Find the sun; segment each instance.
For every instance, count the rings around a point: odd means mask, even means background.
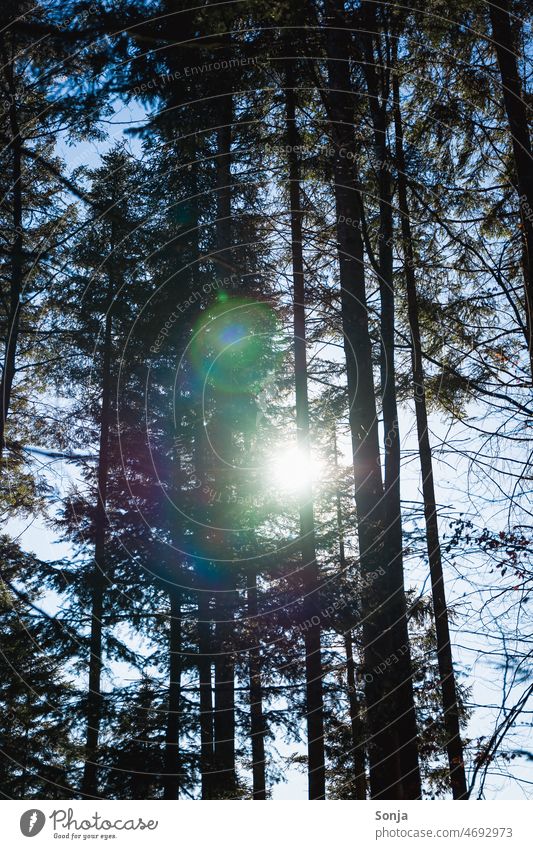
[[[277,450],[269,463],[269,475],[270,483],[278,489],[288,493],[297,494],[306,490],[310,485],[314,486],[324,478],[326,468],[323,460],[312,455],[308,457],[304,451],[296,446]]]

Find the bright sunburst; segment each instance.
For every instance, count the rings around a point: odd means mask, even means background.
[[[296,493],[303,491],[310,485],[315,485],[324,478],[326,468],[323,460],[314,456],[309,457],[298,447],[294,446],[278,450],[269,464],[269,476],[271,484],[282,491]]]

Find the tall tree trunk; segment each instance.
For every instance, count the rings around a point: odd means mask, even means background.
[[[97,502],[95,514],[95,545],[94,568],[90,577],[91,593],[91,626],[86,740],[84,770],[81,789],[84,796],[95,797],[98,792],[97,761],[102,705],[101,680],[102,666],[102,619],[104,603],[105,574],[106,570],[105,551],[107,528],[107,517],[106,513],[109,461],[109,438],[111,411],[112,308],[113,294],[116,289],[111,278],[114,272],[110,271],[110,278],[103,340],[101,385],[102,391],[100,422],[99,455],[97,477]],[[113,256],[115,240],[113,237],[109,256]]]
[[[266,800],[265,751],[265,737],[266,729],[263,711],[263,696],[261,680],[261,655],[258,640],[259,631],[258,623],[257,578],[255,570],[251,569],[247,576],[247,592],[248,612],[252,644],[249,651],[249,680],[250,702],[251,736],[252,764],[253,800]]]
[[[351,627],[344,632],[344,644],[346,660],[346,673],[352,741],[355,781],[355,798],[360,800],[366,799],[367,789],[365,759],[365,731],[364,724],[361,718],[361,706],[357,695],[356,684],[356,670],[353,652],[353,644]],[[336,496],[337,530],[339,545],[339,559],[341,570],[341,575],[346,575],[347,565],[345,556],[344,527],[340,489],[337,489]],[[334,426],[333,434],[335,471],[338,472],[338,456],[336,431]]]
[[[365,728],[361,718],[361,706],[357,696],[356,683],[356,668],[353,653],[353,642],[351,628],[344,633],[344,642],[346,661],[346,670],[352,740],[355,780],[355,799],[364,800],[367,796],[367,785],[365,767],[365,747],[364,740]]]
[[[198,657],[197,664],[199,684],[200,764],[201,782],[201,800],[213,800],[214,758],[213,666],[213,636],[211,603],[213,590],[210,570],[205,561],[198,559],[195,570],[195,581],[197,588],[198,634]],[[191,271],[193,291],[199,291],[201,287],[199,274],[201,257],[200,242],[200,227],[198,163],[200,157],[196,136],[191,141],[190,160],[193,165],[190,210],[191,220],[191,238],[194,242]],[[199,484],[197,492],[205,492],[208,482],[206,473],[207,457],[207,449],[202,398],[195,398],[193,414],[195,418],[194,433],[194,465]],[[198,551],[206,550],[206,527],[200,518],[194,523],[194,533]]]
[[[390,594],[388,602],[388,612],[393,652],[399,651],[389,673],[396,694],[397,712],[394,723],[399,746],[403,798],[421,798],[421,784],[417,743],[418,737],[413,687],[413,676],[408,629],[403,562],[403,547],[400,476],[401,470],[401,451],[396,392],[395,347],[395,298],[393,264],[393,190],[391,176],[391,157],[387,141],[388,121],[387,99],[389,87],[389,68],[380,68],[375,56],[374,39],[380,38],[376,18],[376,5],[366,4],[369,13],[365,18],[369,23],[362,41],[365,59],[364,67],[374,134],[374,147],[378,170],[380,224],[378,236],[379,246],[379,280],[381,311],[380,320],[381,339],[380,354],[380,367],[384,441],[384,497],[383,504],[386,518],[385,547]]]
[[[511,138],[515,170],[516,186],[519,197],[519,207],[524,245],[524,265],[526,322],[531,370],[533,377],[533,158],[527,111],[522,82],[518,68],[515,45],[511,25],[509,0],[497,0],[488,4],[492,29],[492,35],[502,82],[504,106],[507,116]]]
[[[235,583],[234,568],[231,562],[219,562],[216,566],[215,623],[215,677],[214,752],[215,762],[214,785],[216,798],[230,798],[236,796],[237,782],[235,764],[235,679],[234,638]],[[232,229],[231,225],[232,197],[231,154],[233,113],[233,96],[229,88],[229,82],[224,76],[221,80],[221,93],[219,97],[219,127],[217,131],[217,190],[216,253],[215,262],[224,270],[231,261],[232,253]],[[233,437],[233,426],[231,406],[226,399],[219,397],[217,411],[218,449],[216,435],[213,441],[216,454],[223,459],[216,479],[217,503],[222,492],[229,491],[225,484],[232,449]],[[217,547],[223,558],[229,561],[231,557],[230,547],[225,544],[226,530],[219,531],[220,542]],[[224,528],[226,521],[222,514],[214,523],[215,527]]]
[[[213,683],[212,678],[212,628],[211,623],[212,613],[210,608],[212,592],[205,562],[199,560],[196,567],[198,623],[198,653],[199,699],[201,794],[203,800],[213,799],[214,745]],[[202,491],[207,482],[205,471],[206,463],[206,449],[202,410],[200,405],[197,405],[194,446],[194,460],[196,472],[201,486],[198,491]],[[204,525],[194,524],[198,550],[205,550]]]
[[[308,748],[308,783],[310,799],[325,799],[325,788],[324,726],[322,681],[323,675],[321,655],[321,627],[319,613],[319,593],[318,566],[316,558],[314,516],[312,486],[308,483],[301,494],[299,507],[301,545],[303,564],[303,618],[311,625],[305,630],[306,706]],[[295,114],[295,87],[292,63],[287,61],[286,86],[285,92],[289,173],[292,263],[293,273],[294,305],[293,321],[294,333],[295,387],[298,450],[310,462],[310,448],[305,312],[305,289],[302,238],[302,215],[300,195],[300,172],[297,153],[299,138]]]
[[[363,243],[361,232],[361,201],[354,171],[355,149],[353,132],[354,110],[349,65],[351,50],[342,4],[336,0],[327,0],[328,88],[326,104],[331,133],[335,146],[334,172],[342,320],[347,371],[350,429],[351,427],[361,575],[363,580],[362,602],[365,681],[371,797],[379,798],[403,799],[401,751],[411,741],[398,738],[398,717],[409,711],[412,705],[400,703],[391,676],[387,673],[397,648],[390,627],[391,578],[388,553],[384,547],[385,535],[384,491],[382,478],[371,344],[366,296]]]
[[[201,748],[200,759],[202,798],[204,800],[213,798],[212,789],[214,766],[214,730],[211,646],[211,633],[209,599],[207,592],[200,589],[198,593],[198,635],[199,639],[198,656],[200,710],[200,740]]]
[[[182,661],[181,656],[181,594],[178,588],[172,588],[169,594],[170,606],[169,669],[168,706],[165,747],[164,799],[179,799],[180,787],[180,750],[179,746],[180,730],[181,674]]]
[[[22,167],[22,140],[18,123],[15,93],[15,83],[13,77],[13,63],[9,67],[9,79],[10,105],[9,109],[10,143],[12,154],[12,182],[13,204],[12,214],[13,230],[13,243],[11,251],[11,266],[9,300],[9,308],[0,391],[0,461],[2,460],[5,443],[5,429],[11,401],[12,389],[16,368],[16,355],[19,335],[23,276],[23,250]]]
[[[443,574],[433,473],[432,454],[429,435],[421,339],[419,321],[414,257],[407,190],[406,166],[403,143],[403,128],[401,116],[399,77],[394,73],[393,80],[396,159],[398,178],[398,190],[404,260],[404,271],[406,284],[409,322],[412,342],[412,365],[414,388],[414,396],[423,491],[427,546],[430,570],[437,645],[438,664],[447,740],[446,744],[452,790],[454,799],[464,799],[468,798],[453,662],[450,639],[448,615]]]
[[[215,798],[231,798],[235,796],[237,785],[235,765],[235,735],[236,731],[235,712],[234,610],[235,596],[233,579],[229,569],[217,564],[217,588],[215,606],[215,639],[216,643],[215,666],[215,711],[214,715],[215,743],[214,749],[215,767],[214,779],[215,791]]]
[[[233,552],[228,538],[230,533],[227,529],[233,470],[233,426],[231,403],[219,395],[215,412],[216,422],[211,424],[210,442],[214,460],[214,478],[216,494],[212,512],[212,527],[210,532],[215,568],[214,595],[215,599],[214,658],[215,703],[214,708],[214,764],[213,785],[215,798],[235,798],[237,789],[237,780],[235,764],[235,738],[236,730],[235,707],[235,624],[236,586],[235,565],[232,561]]]

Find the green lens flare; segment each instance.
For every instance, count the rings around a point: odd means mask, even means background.
[[[276,342],[280,334],[278,319],[269,305],[263,302],[244,298],[230,297],[226,292],[221,292],[212,306],[206,310],[197,324],[190,350],[190,357],[196,373],[206,387],[229,393],[252,394],[260,391],[267,375],[277,366]]]

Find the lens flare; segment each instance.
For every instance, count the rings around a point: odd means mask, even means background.
[[[243,298],[231,297],[221,298],[219,293],[216,302],[204,312],[195,329],[190,348],[190,358],[196,374],[207,389],[229,393],[252,394],[260,392],[267,376],[276,366],[275,340],[280,332],[276,315],[267,303]]]
[[[326,472],[326,464],[321,458],[314,456],[309,457],[305,452],[296,446],[275,451],[268,464],[268,479],[270,484],[282,492],[297,494],[305,491],[308,487],[317,485],[324,479]]]

